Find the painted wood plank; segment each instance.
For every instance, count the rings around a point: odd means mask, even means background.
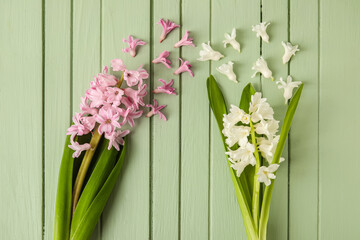
[[[274,118],[280,121],[280,129],[286,112],[287,107],[284,103],[283,90],[279,90],[276,82],[281,77],[285,80],[288,74],[288,65],[282,63],[282,58],[284,51],[280,41],[288,41],[288,0],[280,0],[268,1],[264,0],[262,3],[262,22],[269,22],[271,23],[267,29],[267,32],[270,37],[269,43],[262,41],[262,55],[267,62],[270,69],[272,70],[275,81],[262,77],[261,83],[264,97],[266,97],[273,108],[275,113]],[[271,205],[270,215],[268,225],[268,231],[267,235],[268,239],[287,239],[288,211],[288,168],[289,164],[288,149],[288,144],[286,144],[282,156],[285,157],[286,161],[282,163],[277,175],[277,179],[275,183]]]
[[[149,238],[149,199],[150,149],[150,120],[142,118],[136,121],[134,131],[130,133],[127,154],[121,175],[110,199],[104,211],[102,229],[102,239],[126,239],[141,240]],[[137,69],[140,64],[144,64],[145,69],[149,71],[150,47],[150,2],[145,0],[123,1],[102,1],[102,63],[110,65],[110,61],[115,58],[121,58],[129,69]],[[147,45],[138,47],[136,58],[131,57],[128,53],[123,53],[121,49],[127,47],[127,44],[122,42],[122,38],[128,38],[128,34],[147,42]],[[136,8],[136,14],[129,9],[135,9],[135,6],[141,6]],[[148,102],[149,94],[144,101]],[[144,82],[150,83],[150,78]]]
[[[290,1],[290,39],[293,44],[299,44],[300,51],[291,59],[291,74],[296,81],[302,81],[305,85],[302,94],[299,106],[294,118],[290,134],[290,152],[289,201],[289,238],[294,240],[311,239],[317,239],[318,187],[318,155],[319,151],[318,138],[318,91],[319,87],[318,70],[318,1],[303,0],[305,1]],[[307,12],[307,17],[304,19],[304,12]]]
[[[45,157],[44,162],[45,182],[45,204],[44,208],[45,214],[45,218],[44,239],[53,239],[55,204],[59,170],[65,139],[66,130],[70,124],[70,68],[70,61],[71,51],[70,47],[71,17],[71,1],[63,1],[45,0],[45,79],[44,124],[44,143]]]
[[[182,33],[180,37],[184,35],[186,30],[190,30],[190,36],[193,37],[196,48],[189,46],[185,46],[181,48],[181,56],[191,62],[195,76],[194,78],[187,74],[183,74],[180,81],[181,87],[178,91],[181,95],[181,191],[181,196],[180,239],[187,240],[209,240],[209,216],[208,212],[209,208],[209,128],[209,105],[207,95],[206,80],[210,73],[210,66],[208,62],[204,63],[197,61],[202,42],[207,42],[210,36],[210,28],[208,27],[210,23],[210,1],[206,0],[197,1],[187,0],[183,0],[182,5]]]
[[[251,25],[258,22],[260,18],[260,6],[258,1],[229,1],[213,0],[211,8],[211,44],[214,49],[220,51],[226,57],[217,62],[211,62],[211,72],[217,80],[224,94],[228,105],[233,104],[238,105],[243,87],[250,82],[254,83],[255,87],[259,89],[259,78],[251,79],[252,71],[251,69],[252,65],[251,59],[256,60],[259,54],[260,45],[253,32],[251,32]],[[239,206],[237,202],[234,187],[232,183],[221,140],[217,124],[215,119],[212,114],[211,120],[210,171],[210,239],[214,240],[221,239],[246,239],[246,235]],[[215,68],[229,61],[234,61],[234,70],[240,82],[239,84],[230,81],[223,75],[221,75]],[[234,26],[237,30],[237,38],[239,41],[242,49],[240,54],[230,46],[224,49],[223,42],[225,32],[230,33]]]
[[[0,98],[1,102],[0,106],[1,118],[0,130],[2,134],[0,141],[0,187],[1,191],[0,200],[1,204],[0,209],[1,215],[0,222],[2,239],[42,239],[42,133],[42,42],[42,4],[41,0],[31,1],[14,0],[16,1],[2,1],[0,11],[0,68],[1,80]]]
[[[152,134],[151,138],[152,148],[151,156],[152,162],[152,234],[152,239],[160,240],[171,239],[178,239],[179,233],[179,228],[180,174],[180,168],[181,164],[180,155],[180,100],[179,96],[172,96],[159,94],[153,96],[161,104],[167,105],[163,112],[169,117],[167,123],[155,116],[152,120]],[[156,24],[162,18],[171,20],[180,25],[180,0],[155,0],[153,3],[153,58],[158,57],[160,53],[165,50],[170,51],[170,59],[172,63],[172,69],[167,69],[163,64],[157,64],[153,65],[152,79],[154,88],[160,85],[158,81],[159,78],[166,80],[174,79],[174,86],[178,91],[181,79],[173,73],[179,65],[179,50],[173,47],[176,42],[179,41],[179,29],[173,30],[162,43],[159,43],[160,35],[162,31],[161,25]]]
[[[358,106],[360,99],[359,93],[360,85],[356,74],[360,64],[360,57],[358,49],[358,44],[360,40],[360,30],[358,26],[360,19],[359,11],[360,7],[360,2],[356,0],[339,2],[332,0],[327,1],[320,1],[320,104],[319,119],[320,157],[319,176],[320,192],[319,205],[320,209],[319,230],[320,239],[346,239],[357,238],[360,234],[358,224],[360,193],[356,184],[360,181],[359,169],[360,165],[357,151],[359,142],[358,137],[360,133],[359,123],[360,115],[360,110]]]
[[[72,104],[72,113],[80,111],[80,97],[85,95],[85,92],[89,87],[94,75],[95,75],[101,71],[101,66],[100,57],[101,47],[100,40],[101,36],[100,31],[101,20],[100,16],[101,4],[100,6],[101,0],[72,0],[73,7],[72,40],[72,90],[71,94]],[[100,228],[101,224],[98,224],[94,231],[91,239],[100,239]]]

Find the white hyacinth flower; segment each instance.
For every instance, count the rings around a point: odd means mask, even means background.
[[[258,177],[257,181],[262,182],[267,186],[269,186],[271,183],[271,179],[275,179],[276,177],[277,176],[273,173],[278,169],[280,165],[276,164],[272,164],[267,167],[263,166],[262,165],[259,169],[259,172],[257,173]]]
[[[269,120],[273,119],[274,112],[269,103],[266,102],[266,98],[261,98],[261,94],[260,92],[256,92],[255,94],[251,96],[251,100],[249,108],[249,110],[252,122],[257,123],[257,122],[265,119]]]
[[[230,112],[229,114],[224,114],[223,120],[223,124],[224,128],[229,128],[235,125],[240,121],[244,124],[249,124],[250,120],[250,115],[238,107],[232,104],[231,103]]]
[[[236,36],[236,29],[234,28],[233,27],[232,31],[231,35],[230,35],[226,33],[225,34],[225,40],[223,40],[224,46],[225,49],[228,43],[229,44],[236,50],[240,53],[240,45],[238,41],[237,43]]]
[[[227,76],[228,79],[236,83],[238,83],[236,76],[233,70],[233,64],[235,64],[231,61],[227,62],[229,63],[225,63],[220,66],[221,67],[216,68],[219,72]]]
[[[277,145],[279,141],[279,135],[276,136],[268,139],[262,137],[258,138],[259,150],[261,154],[267,161],[270,165],[272,163],[273,157],[275,153]]]
[[[279,121],[272,119],[267,121],[263,120],[256,124],[255,125],[255,132],[260,135],[265,135],[269,138],[271,138],[277,133],[279,126]]]
[[[281,43],[284,48],[285,52],[282,58],[283,64],[285,64],[290,61],[290,58],[298,51],[300,51],[300,48],[299,50],[298,45],[293,46],[290,42],[286,42],[286,44],[283,40],[282,43]]]
[[[244,126],[233,126],[229,128],[224,128],[222,132],[227,139],[225,141],[228,146],[231,147],[236,143],[237,143],[241,146],[245,146],[248,141],[248,137],[250,134],[250,127]]]
[[[269,43],[269,37],[266,31],[267,28],[270,24],[270,22],[263,22],[254,26],[252,26],[252,31],[255,32],[257,37],[261,37],[263,41],[266,41],[264,42]]]
[[[255,148],[254,145],[248,142],[245,145],[241,146],[236,150],[232,151],[230,148],[228,152],[224,153],[230,156],[229,157],[235,161],[241,161],[246,162],[254,166],[256,163],[256,159],[254,155]]]
[[[217,61],[221,58],[224,57],[220,52],[216,51],[213,50],[210,45],[210,41],[209,40],[208,44],[202,43],[203,50],[200,50],[200,58],[199,58],[196,60],[202,61],[206,61],[210,60]]]
[[[249,165],[249,163],[248,162],[240,161],[234,161],[233,159],[229,158],[229,160],[232,164],[230,165],[236,172],[237,177],[240,177],[241,174],[245,168],[245,167]]]
[[[255,73],[250,77],[254,78],[258,72],[262,74],[265,78],[269,78],[273,79],[272,75],[272,71],[268,68],[267,63],[262,56],[255,62],[255,63],[252,68],[252,70],[255,70]]]
[[[284,93],[283,95],[285,99],[285,105],[292,96],[293,94],[293,89],[296,88],[302,84],[302,82],[300,81],[292,81],[292,77],[289,75],[287,78],[287,82],[284,82],[282,78],[280,78],[280,81],[277,81],[276,84],[278,84],[278,88],[280,89],[284,89]]]

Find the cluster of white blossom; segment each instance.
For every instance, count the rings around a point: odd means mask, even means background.
[[[223,121],[224,128],[222,132],[226,138],[226,143],[228,147],[228,152],[226,152],[232,168],[236,171],[238,178],[245,168],[249,165],[255,166],[257,162],[261,163],[260,158],[264,158],[263,164],[257,173],[259,182],[263,182],[267,186],[271,184],[271,180],[276,178],[274,173],[280,165],[272,163],[276,148],[279,141],[279,135],[276,135],[279,128],[279,121],[274,119],[274,112],[272,108],[265,98],[262,97],[260,92],[257,92],[251,96],[251,100],[248,113],[236,106],[231,105],[230,112],[229,114],[224,114]],[[280,158],[280,162],[284,161],[284,158]]]

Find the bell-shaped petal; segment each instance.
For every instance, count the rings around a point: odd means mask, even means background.
[[[294,47],[290,42],[286,42],[282,41],[282,45],[284,48],[285,52],[282,58],[283,64],[285,64],[290,61],[291,57],[298,51],[300,51],[300,48],[299,50],[298,45],[294,45]]]
[[[182,46],[191,46],[195,47],[195,45],[193,43],[193,38],[189,37],[189,30],[188,32],[186,29],[185,34],[181,40],[174,45],[175,48],[178,48]]]
[[[171,68],[171,62],[168,58],[170,53],[169,51],[163,51],[160,55],[160,56],[156,58],[151,62],[157,64],[157,63],[161,63],[165,65],[167,68]]]
[[[190,63],[189,65],[189,61],[184,61],[184,60],[180,58],[178,59],[182,62],[181,63],[180,67],[176,70],[175,70],[174,74],[177,75],[181,74],[183,72],[189,72],[189,73],[193,78],[194,76],[194,75],[190,68],[193,66]]]
[[[240,53],[240,45],[238,41],[237,43],[236,36],[236,29],[234,28],[233,27],[232,31],[231,35],[230,35],[226,33],[225,34],[225,40],[223,40],[224,46],[225,49],[227,46],[227,44],[229,44],[236,50]]]
[[[224,57],[220,52],[216,51],[213,50],[210,45],[210,41],[209,40],[208,44],[202,43],[202,48],[204,49],[200,51],[200,58],[199,58],[196,60],[203,61],[207,61],[209,60],[218,61],[219,59]]]
[[[157,24],[161,24],[163,29],[162,33],[160,37],[160,43],[164,40],[169,33],[174,29],[180,27],[180,25],[178,25],[168,19],[165,22],[162,18]]]
[[[254,26],[252,26],[252,31],[255,32],[257,37],[261,37],[264,42],[269,43],[269,37],[266,31],[267,28],[270,24],[270,22],[263,22],[261,23],[260,23]]]
[[[225,63],[220,66],[221,67],[216,68],[219,72],[227,76],[229,80],[234,81],[232,82],[238,83],[237,78],[236,80],[236,76],[233,70],[233,62],[231,61],[227,62],[229,63]]]
[[[280,77],[280,81],[277,81],[276,84],[278,84],[278,88],[280,89],[284,89],[284,93],[283,95],[285,99],[285,104],[287,103],[290,98],[291,98],[293,93],[292,93],[294,88],[296,88],[301,85],[302,82],[300,81],[292,81],[292,77],[289,75],[287,78],[287,82],[283,81],[282,77],[281,79]]]
[[[262,74],[265,78],[269,78],[273,79],[272,75],[272,71],[268,68],[267,63],[264,59],[263,57],[260,57],[255,63],[252,68],[252,70],[255,70],[255,73],[250,77],[254,78],[258,72]]]

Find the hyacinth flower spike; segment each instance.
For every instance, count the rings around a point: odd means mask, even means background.
[[[157,64],[157,63],[161,63],[165,65],[166,67],[170,69],[171,68],[170,64],[171,66],[171,61],[168,59],[167,58],[169,57],[170,53],[169,51],[163,51],[160,55],[160,56],[156,58],[151,62]]]
[[[178,25],[168,19],[165,22],[162,18],[157,24],[161,24],[163,29],[162,33],[160,37],[160,44],[173,29],[178,28],[181,26],[179,25]]]
[[[172,86],[174,82],[174,80],[172,80],[168,83],[166,83],[166,81],[162,79],[159,79],[159,80],[163,85],[156,88],[153,92],[156,94],[161,93],[165,93],[171,95],[176,95],[175,88],[172,87]]]
[[[188,32],[186,29],[185,34],[181,40],[174,45],[175,48],[178,48],[182,46],[191,46],[195,47],[195,45],[193,43],[193,38],[189,37],[189,30]]]
[[[146,107],[150,107],[152,109],[151,111],[147,113],[146,117],[152,117],[154,115],[158,114],[160,117],[160,119],[164,119],[162,120],[167,121],[167,119],[163,113],[159,111],[166,107],[166,105],[164,105],[158,106],[158,102],[154,99],[153,100],[154,104],[153,105],[149,104],[146,105]]]
[[[147,43],[139,39],[134,39],[133,36],[129,35],[128,40],[124,39],[123,38],[123,42],[128,43],[129,47],[123,49],[122,51],[125,53],[130,53],[131,56],[134,57],[136,56],[136,47],[139,45],[144,45]]]
[[[181,60],[181,64],[180,67],[173,73],[176,75],[178,75],[183,72],[189,72],[189,73],[193,78],[194,76],[194,75],[190,68],[193,66],[190,63],[189,65],[189,61],[184,61],[183,59],[179,58],[180,62]]]

